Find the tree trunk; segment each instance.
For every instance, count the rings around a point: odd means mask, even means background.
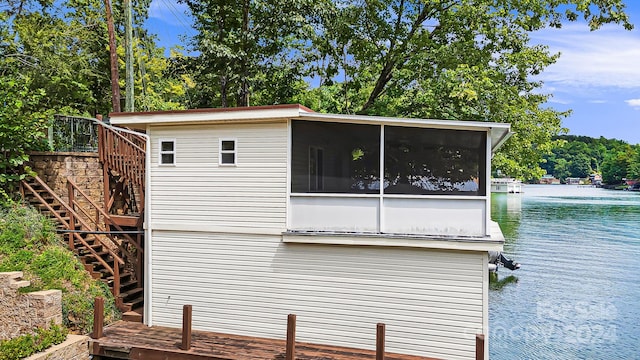
[[[105,7],[109,38],[110,61],[111,77],[112,99],[113,112],[121,112],[120,103],[120,91],[119,84],[118,61],[117,50],[116,45],[114,25],[111,11],[110,0],[105,0]]]
[[[248,66],[247,62],[248,52],[248,44],[249,20],[249,8],[250,0],[245,0],[243,4],[242,34],[242,46],[244,54],[243,58],[241,60],[241,82],[239,91],[238,104],[236,104],[240,107],[244,107],[249,106],[249,95],[248,72]]]

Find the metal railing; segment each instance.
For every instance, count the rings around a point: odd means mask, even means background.
[[[91,119],[80,117],[71,116],[56,114],[54,117],[54,122],[52,126],[49,130],[49,141],[53,151],[60,152],[98,152],[98,124]]]

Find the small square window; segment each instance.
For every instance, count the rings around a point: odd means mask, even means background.
[[[175,165],[175,140],[160,140],[159,165]]]
[[[163,152],[172,151],[174,150],[174,142],[172,141],[162,141],[161,146]]]
[[[236,165],[236,154],[237,150],[236,145],[236,139],[220,139],[220,148],[219,161],[220,165]]]
[[[161,157],[161,163],[164,164],[174,164],[174,154],[168,153],[166,154],[162,154]]]

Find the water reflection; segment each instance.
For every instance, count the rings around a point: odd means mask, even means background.
[[[491,218],[499,224],[505,238],[505,243],[509,244],[515,241],[518,237],[518,230],[520,225],[522,211],[521,213],[522,194],[493,193],[491,196]]]
[[[499,272],[489,272],[489,289],[495,291],[499,291],[503,289],[506,285],[518,282],[518,278],[514,275],[509,275],[502,278]]]

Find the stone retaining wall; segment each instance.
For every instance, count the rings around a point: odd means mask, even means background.
[[[103,190],[104,192],[102,167],[97,153],[67,152],[35,152],[30,154],[30,164],[32,168],[45,183],[57,194],[64,200],[68,202],[67,183],[67,177],[70,177],[99,207],[104,208]],[[83,198],[77,198],[78,202],[85,208],[89,208]]]
[[[45,351],[38,353],[24,359],[26,360],[85,360],[90,359],[89,346],[88,348],[89,337],[82,335],[68,335],[66,341],[60,344],[55,345]]]
[[[62,324],[62,294],[60,290],[47,290],[21,294],[18,290],[23,287],[29,286],[30,282],[21,280],[23,275],[22,272],[5,272],[0,274],[0,340],[10,339],[27,333],[31,333],[37,328],[48,328],[52,321],[56,324]]]

